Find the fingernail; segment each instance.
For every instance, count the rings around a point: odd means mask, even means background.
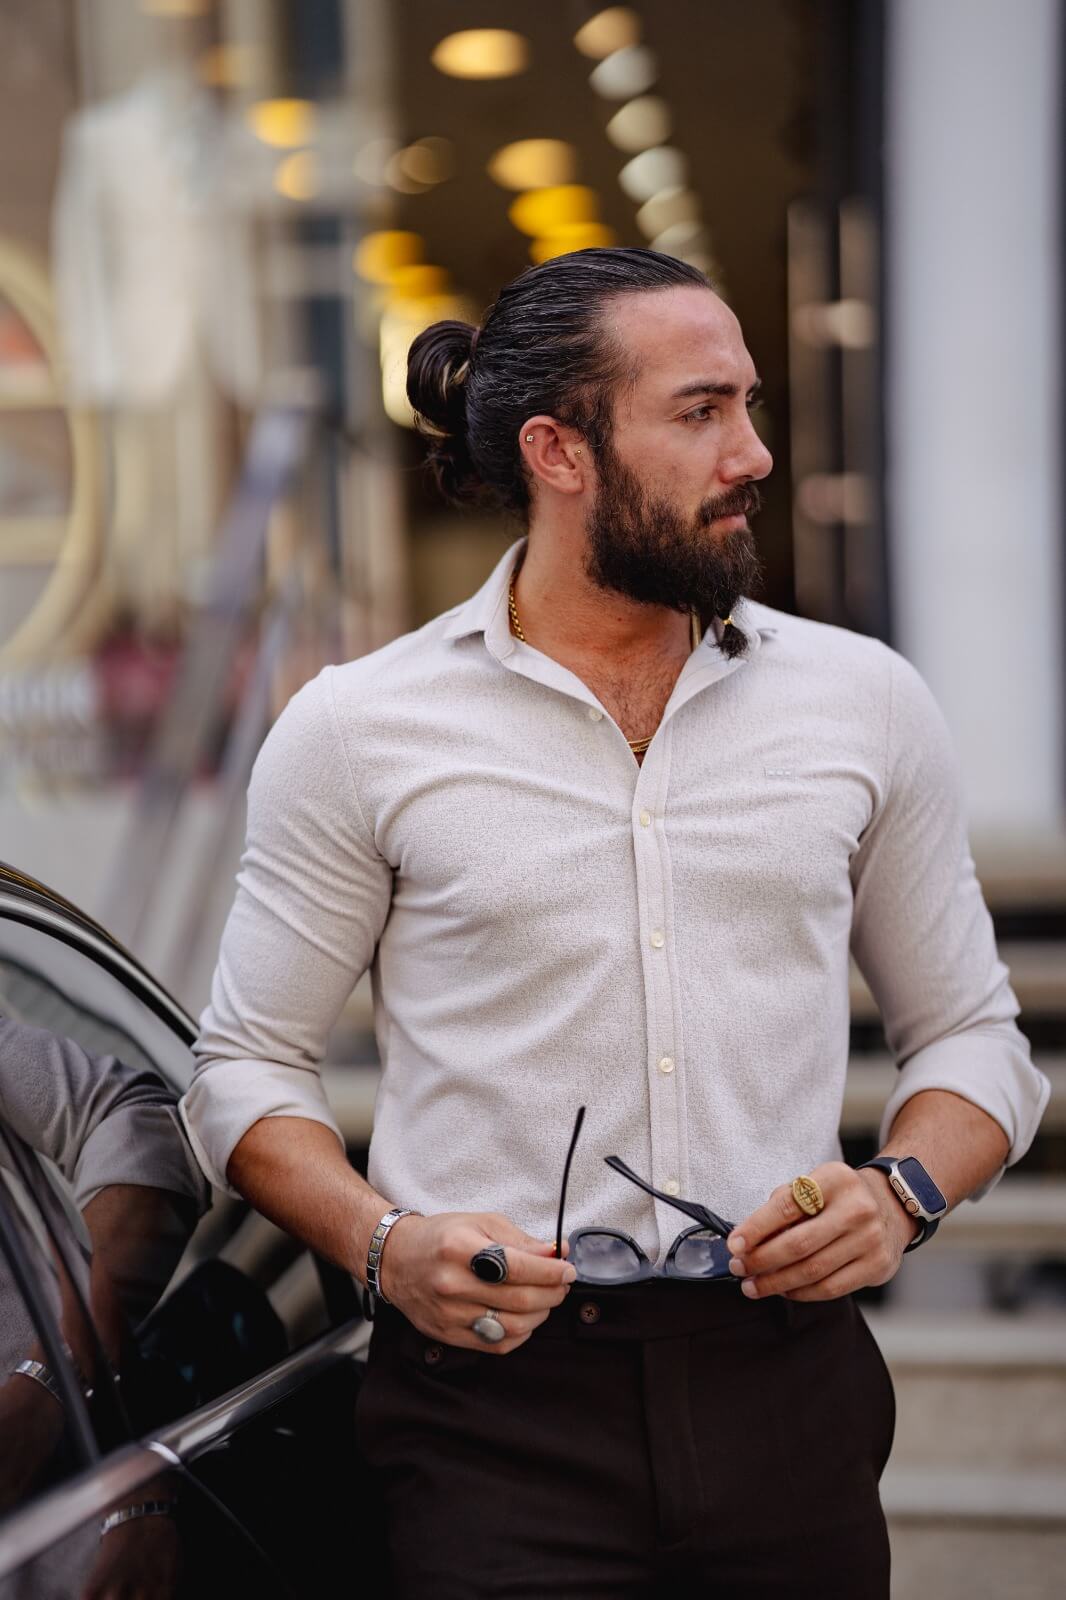
[[[746,1271],[745,1265],[741,1259],[734,1257],[729,1261],[729,1271],[735,1275],[743,1277]]]
[[[758,1290],[754,1280],[751,1277],[743,1280],[741,1287],[744,1294],[750,1298],[756,1298],[758,1295]]]
[[[732,1254],[737,1255],[743,1254],[746,1244],[744,1237],[734,1232],[727,1240],[727,1245]]]
[[[569,1266],[564,1270],[563,1282],[567,1284],[573,1283],[577,1276],[575,1267]]]

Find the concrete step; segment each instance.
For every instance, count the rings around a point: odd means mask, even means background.
[[[890,1464],[893,1511],[898,1514],[920,1519],[928,1502],[946,1516],[1066,1519],[1066,1311],[1017,1314],[977,1313],[958,1314],[867,1312],[866,1317],[892,1374],[897,1404],[896,1436]],[[927,1488],[930,1475],[941,1484],[930,1502]]]
[[[1017,1524],[994,1517],[980,1522],[941,1515],[922,1520],[887,1516],[892,1553],[891,1600],[1062,1600],[1066,1567],[1066,1532],[1054,1525]]]

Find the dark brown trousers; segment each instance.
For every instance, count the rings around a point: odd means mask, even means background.
[[[385,1530],[397,1600],[648,1600],[658,1596],[756,1600],[888,1600],[889,1549],[877,1483],[891,1447],[895,1415],[891,1380],[870,1332],[851,1299],[803,1305],[776,1297],[750,1303],[733,1283],[687,1284],[659,1280],[630,1288],[588,1291],[579,1285],[526,1344],[504,1358],[432,1343],[389,1307],[380,1307],[358,1410],[359,1443],[385,1502]]]

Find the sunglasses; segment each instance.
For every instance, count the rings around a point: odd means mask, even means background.
[[[606,1164],[649,1195],[694,1219],[695,1225],[681,1232],[672,1244],[661,1272],[654,1267],[636,1240],[618,1230],[603,1228],[581,1229],[569,1236],[569,1262],[576,1267],[578,1281],[602,1284],[627,1284],[658,1277],[692,1280],[723,1279],[740,1282],[729,1270],[730,1252],[724,1242],[735,1226],[702,1204],[664,1193],[639,1176],[618,1155],[604,1157]],[[555,1255],[561,1258],[565,1202],[571,1164],[585,1115],[585,1106],[578,1109],[564,1168],[557,1223]]]

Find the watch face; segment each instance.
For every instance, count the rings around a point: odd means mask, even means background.
[[[898,1172],[909,1186],[925,1211],[934,1215],[946,1209],[946,1200],[916,1157],[906,1157],[898,1163]]]

